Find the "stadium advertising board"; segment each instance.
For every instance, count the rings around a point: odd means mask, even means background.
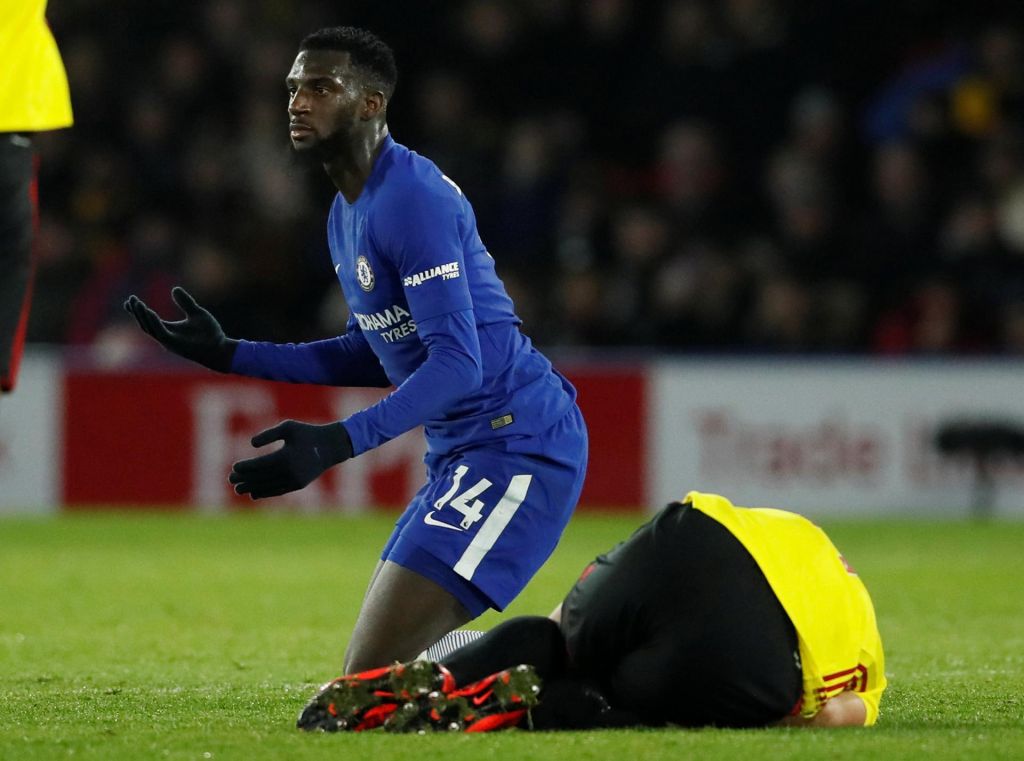
[[[61,421],[60,387],[60,364],[54,356],[45,354],[29,354],[23,360],[15,393],[0,399],[0,513],[35,513],[51,511],[57,506],[60,478],[60,465],[58,456]]]
[[[786,507],[812,515],[833,514],[932,514],[965,515],[975,496],[975,464],[967,457],[944,457],[935,446],[937,431],[944,422],[959,419],[996,421],[1024,426],[1024,395],[1020,391],[1021,366],[1015,364],[958,361],[898,363],[832,360],[816,361],[729,361],[661,362],[652,367],[650,409],[653,494],[656,502],[666,502],[690,488],[724,493],[740,504]],[[994,463],[993,507],[998,514],[1024,514],[1024,459],[1007,457]]]
[[[109,371],[73,367],[66,372],[63,449],[64,473],[62,499],[69,509],[142,506],[210,510],[251,504],[250,499],[236,496],[226,480],[232,462],[258,454],[249,444],[250,436],[286,418],[321,423],[340,419],[375,402],[383,394],[377,390],[330,388],[261,382],[188,369],[152,371]],[[593,368],[570,374],[580,391],[580,402],[590,426],[590,473],[581,502],[588,508],[642,509],[646,504],[645,378],[642,371]],[[424,480],[422,435],[416,430],[333,469],[301,491],[265,503],[281,509],[352,511],[374,506],[397,507],[405,505]]]
[[[634,367],[583,365],[569,367],[590,429],[590,459],[582,508],[644,510],[677,498],[690,488],[724,493],[741,504],[786,506],[812,515],[966,515],[979,493],[971,460],[942,456],[934,445],[939,425],[954,418],[991,419],[1024,425],[1024,396],[1018,392],[1021,364],[986,362],[783,361],[738,360],[658,361]],[[180,366],[109,371],[76,364],[65,367],[57,356],[38,352],[27,355],[17,393],[0,403],[0,513],[132,507],[219,510],[252,504],[234,495],[225,477],[233,460],[254,456],[249,437],[286,417],[320,422],[341,418],[379,398],[377,390],[319,388],[233,378]],[[272,510],[346,511],[405,505],[423,478],[423,440],[415,431],[332,470],[301,492],[265,503]],[[993,463],[992,503],[998,515],[1024,516],[1024,460],[1005,457]]]

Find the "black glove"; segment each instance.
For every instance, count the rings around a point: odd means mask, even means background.
[[[176,287],[172,289],[172,298],[185,315],[185,319],[173,322],[163,320],[135,295],[130,295],[123,304],[125,310],[134,316],[141,329],[170,351],[218,372],[229,373],[238,341],[226,337],[218,321],[206,310],[200,306],[184,288]]]
[[[279,440],[284,442],[284,447],[269,454],[235,463],[229,476],[229,482],[233,484],[237,494],[249,494],[254,499],[276,496],[303,488],[329,468],[352,457],[353,451],[350,437],[341,422],[319,425],[287,420],[257,434],[250,441],[255,448]]]

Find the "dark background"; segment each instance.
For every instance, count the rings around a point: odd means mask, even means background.
[[[181,282],[221,319],[229,335],[283,341],[308,340],[342,332],[346,311],[328,261],[324,225],[333,190],[320,169],[297,164],[287,143],[285,77],[302,36],[324,25],[365,25],[393,45],[399,65],[399,82],[388,119],[395,138],[431,158],[462,187],[476,208],[480,229],[532,337],[550,349],[649,347],[668,352],[915,354],[1022,354],[1024,344],[1024,3],[850,0],[846,2],[554,0],[417,2],[150,1],[51,0],[47,14],[69,69],[76,127],[40,137],[41,233],[31,340],[95,346],[115,361],[147,344],[119,306],[133,292],[170,316],[169,288]]]

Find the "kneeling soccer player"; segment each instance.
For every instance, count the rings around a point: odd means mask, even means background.
[[[217,371],[270,380],[347,387],[396,387],[386,398],[341,420],[323,424],[287,420],[252,437],[255,448],[282,441],[282,448],[235,463],[228,479],[237,492],[258,500],[300,490],[330,468],[423,425],[427,481],[414,496],[381,553],[345,653],[343,670],[353,672],[412,658],[426,646],[492,608],[504,610],[553,551],[581,494],[588,453],[586,426],[576,401],[576,390],[520,330],[521,321],[478,231],[474,209],[459,187],[432,162],[394,140],[386,120],[397,77],[393,51],[370,31],[352,27],[331,27],[305,37],[286,78],[289,133],[296,152],[322,165],[337,189],[328,218],[327,239],[333,265],[349,311],[348,330],[343,336],[298,344],[228,339],[218,321],[182,288],[171,292],[185,319],[165,320],[133,294],[124,304],[142,330],[172,352]]]
[[[774,509],[737,507],[721,496],[690,492],[682,502],[671,503],[624,542],[588,566],[552,617],[519,617],[508,620],[437,662],[419,661],[340,678],[324,686],[299,716],[300,729],[359,730],[382,726],[393,731],[484,730],[512,726],[553,729],[672,725],[733,727],[874,725],[881,695],[886,686],[883,651],[871,600],[862,582],[821,529],[797,514]]]

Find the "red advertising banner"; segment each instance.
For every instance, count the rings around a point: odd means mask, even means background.
[[[652,458],[648,448],[648,383],[646,369],[592,368],[577,368],[566,373],[578,391],[578,402],[588,426],[590,448],[587,474],[580,505],[585,508],[644,511],[653,508],[648,504],[649,484],[648,464]]]
[[[314,423],[340,419],[372,403],[382,395],[378,390],[331,388],[263,382],[199,371],[105,371],[69,368],[64,383],[63,479],[62,500],[66,510],[135,506],[211,510],[248,504],[250,500],[235,495],[226,479],[232,462],[258,454],[248,441],[257,432],[289,417]],[[580,392],[580,402],[590,430],[590,463],[581,504],[582,508],[642,510],[646,507],[646,382],[642,370],[582,369],[569,373]],[[358,511],[370,507],[399,507],[405,505],[423,481],[424,442],[418,429],[333,469],[301,491],[270,501],[281,509]]]

